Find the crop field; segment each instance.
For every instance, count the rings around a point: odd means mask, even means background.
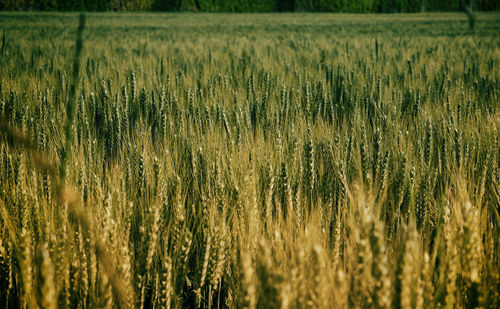
[[[500,308],[500,12],[478,13],[473,33],[464,13],[370,15],[316,14],[228,14],[136,13],[26,13],[0,12],[0,308],[469,308]]]

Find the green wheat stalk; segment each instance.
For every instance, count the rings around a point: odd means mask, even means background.
[[[77,31],[77,35],[75,55],[73,66],[73,73],[69,96],[66,108],[66,113],[67,117],[65,125],[65,143],[61,159],[61,162],[59,174],[61,183],[64,183],[66,176],[66,168],[68,160],[71,154],[71,146],[73,138],[72,127],[74,120],[74,115],[76,92],[78,84],[81,61],[81,57],[83,49],[83,40],[82,36],[85,25],[85,14],[81,13],[79,17],[79,25]]]

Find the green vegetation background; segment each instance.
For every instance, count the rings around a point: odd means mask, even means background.
[[[463,10],[465,0],[0,0],[0,9],[7,10],[80,10],[96,11],[119,10],[133,11],[140,10],[185,11],[224,12],[258,12],[303,11],[338,12],[348,12],[355,13],[370,12],[374,13],[381,12],[391,13],[398,12],[441,11],[454,11]],[[500,0],[475,0],[473,4],[474,9],[487,11],[500,9]]]

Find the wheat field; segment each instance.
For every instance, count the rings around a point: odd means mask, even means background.
[[[474,34],[470,32],[465,14],[449,13],[382,15],[290,14],[215,14],[95,13],[80,17],[73,13],[1,13],[0,18],[0,163],[0,308],[496,308],[500,307],[500,13],[478,13]]]

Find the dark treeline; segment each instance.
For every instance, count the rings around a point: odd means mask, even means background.
[[[425,11],[462,11],[466,6],[470,6],[470,0],[0,0],[0,9],[7,10],[53,10],[72,11],[76,10],[99,11],[130,11],[143,10],[221,12],[277,12],[298,11],[337,12],[370,13],[418,12]],[[471,3],[474,10],[500,10],[500,0],[476,0]]]

